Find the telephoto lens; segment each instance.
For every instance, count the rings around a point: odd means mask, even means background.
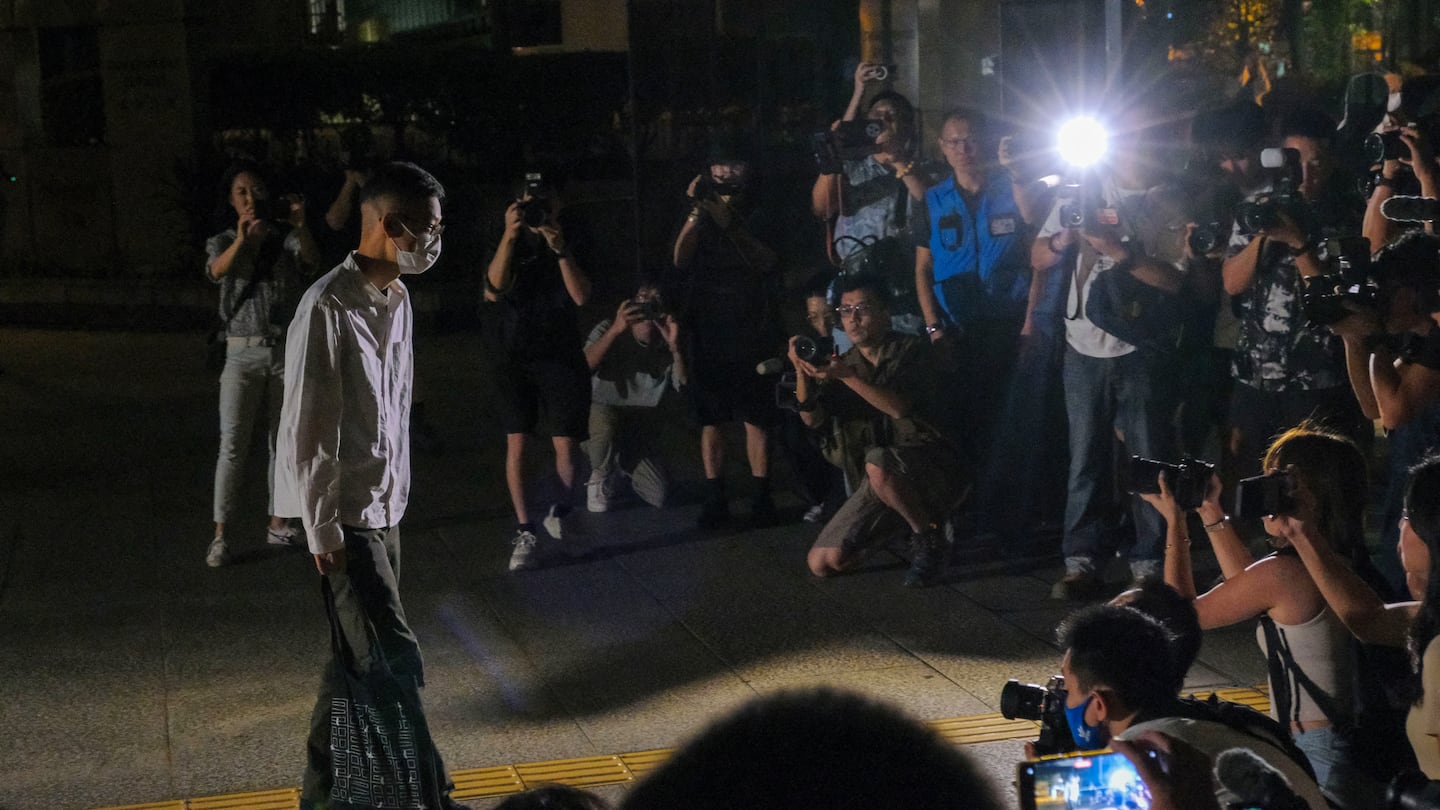
[[[833,338],[814,338],[804,335],[796,337],[794,345],[796,356],[803,361],[814,366],[821,366],[829,363],[834,352],[834,343]]]

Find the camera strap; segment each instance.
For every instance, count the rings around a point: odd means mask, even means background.
[[[229,314],[223,318],[222,330],[226,331],[238,312],[254,293],[260,281],[273,276],[273,263],[278,260],[283,246],[283,239],[266,239],[262,244],[255,258],[252,273],[231,306]]]

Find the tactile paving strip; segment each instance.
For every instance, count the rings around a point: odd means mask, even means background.
[[[665,761],[674,749],[663,748],[614,755],[598,756],[453,771],[451,775],[455,783],[454,797],[458,800],[508,795],[546,784],[563,784],[581,788],[628,783],[642,778]],[[1037,734],[1038,723],[1024,720],[1008,720],[997,713],[931,721],[926,724],[955,746],[1031,738]],[[300,790],[290,788],[278,790],[107,808],[101,810],[297,810]],[[1222,699],[1245,705],[1263,713],[1270,709],[1266,686],[1251,688],[1229,688],[1214,692]],[[1210,692],[1200,692],[1195,697],[1206,698]]]

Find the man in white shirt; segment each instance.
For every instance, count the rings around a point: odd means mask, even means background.
[[[403,689],[413,690],[415,708],[424,679],[419,644],[406,622],[398,591],[400,549],[398,527],[406,508],[410,481],[408,428],[413,384],[412,307],[401,275],[425,272],[440,253],[442,185],[425,171],[410,163],[389,163],[377,169],[360,194],[362,229],[359,248],[307,290],[288,331],[285,370],[286,385],[277,456],[277,499],[287,507],[285,515],[301,515],[318,571],[328,579],[340,628],[354,656],[353,669],[364,673],[383,658]],[[301,807],[314,807],[351,798],[334,794],[331,764],[330,713],[339,662],[332,660],[322,681],[308,739]],[[420,767],[448,793],[449,780],[422,723],[416,722]]]

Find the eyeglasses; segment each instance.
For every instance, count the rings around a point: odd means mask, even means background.
[[[871,306],[867,304],[859,305],[847,305],[836,307],[835,311],[838,316],[842,318],[851,317],[863,317],[872,314],[873,310]]]
[[[939,139],[939,143],[945,148],[957,150],[969,147],[978,147],[979,143],[979,139],[975,137],[966,137],[964,138],[943,138]]]
[[[401,221],[402,226],[413,236],[418,236],[420,232],[432,237],[439,237],[443,232],[446,226],[443,220],[430,225],[417,231],[410,228],[405,222],[402,216]]]

